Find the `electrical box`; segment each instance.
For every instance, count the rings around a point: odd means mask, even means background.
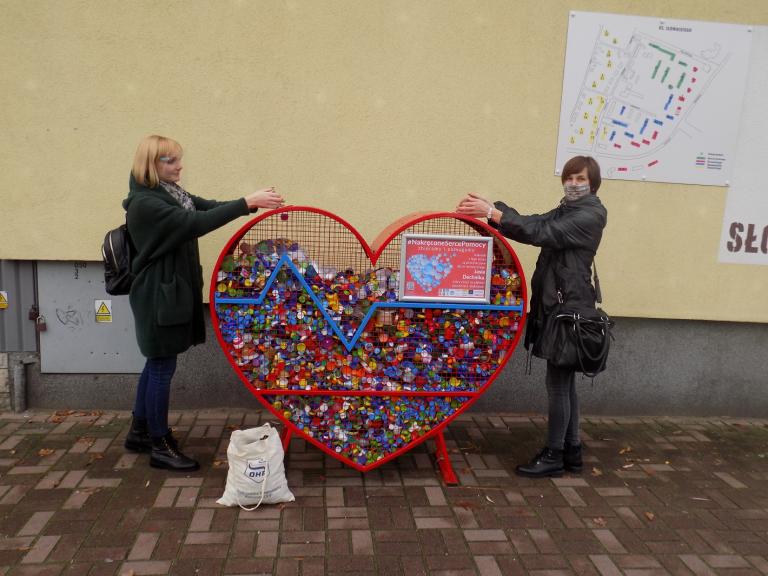
[[[128,296],[111,296],[106,293],[104,287],[104,270],[102,262],[65,261],[61,262],[41,261],[37,265],[39,310],[42,320],[38,319],[41,363],[41,373],[141,373],[145,362],[136,342],[133,317]]]

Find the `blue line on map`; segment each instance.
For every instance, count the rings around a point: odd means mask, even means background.
[[[624,135],[630,138],[634,138],[634,134],[627,131],[626,132],[625,130]]]
[[[648,118],[646,118],[640,130],[640,134],[642,135],[647,126],[649,121]]]
[[[297,269],[286,253],[279,260],[262,290],[260,296],[255,298],[239,297],[241,298],[215,297],[215,304],[250,304],[259,305],[263,303],[272,285],[276,281],[278,273],[284,266],[289,268],[300,283],[348,351],[352,350],[361,336],[369,320],[378,308],[421,308],[444,309],[518,311],[523,312],[523,305],[499,305],[455,303],[415,302],[374,302],[360,323],[356,332],[348,342],[338,325],[328,313],[315,291],[311,289],[303,275]]]
[[[620,115],[623,115],[624,111],[625,111],[626,107],[625,105],[622,105],[620,112]]]
[[[665,112],[668,108],[673,98],[673,96],[674,95],[670,94],[666,103],[664,106],[664,107]]]
[[[628,127],[628,124],[624,122],[619,121],[614,119],[613,121],[612,119],[612,123],[619,126],[626,127],[624,128]]]
[[[663,121],[656,119],[654,119],[654,123],[660,126],[664,125],[663,124]]]
[[[666,118],[670,120],[674,120],[674,116],[670,115],[667,115]]]
[[[617,131],[613,130],[609,138],[609,141],[613,141],[614,138],[616,134],[616,132]]]

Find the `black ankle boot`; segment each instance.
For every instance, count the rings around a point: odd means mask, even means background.
[[[563,454],[563,450],[557,450],[546,447],[527,464],[517,466],[516,473],[521,476],[537,478],[540,477],[561,477],[564,471]]]
[[[150,466],[157,468],[179,471],[193,471],[199,469],[199,462],[186,456],[179,449],[176,440],[169,431],[165,436],[158,438],[152,438],[152,450],[150,460]]]
[[[565,442],[563,457],[564,470],[575,473],[579,473],[583,470],[582,453],[582,445],[571,445]]]
[[[152,448],[152,439],[149,433],[148,428],[147,420],[142,418],[138,418],[134,416],[123,446],[128,450],[136,452],[149,452]]]

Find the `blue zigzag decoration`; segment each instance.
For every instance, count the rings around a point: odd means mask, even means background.
[[[523,312],[523,305],[499,305],[481,304],[418,302],[374,302],[360,323],[352,339],[348,341],[337,324],[329,314],[322,302],[306,281],[304,277],[295,266],[287,254],[283,254],[272,271],[258,298],[245,298],[215,297],[214,304],[250,304],[259,305],[263,303],[271,287],[277,279],[277,274],[283,267],[287,267],[299,281],[329,325],[348,351],[352,350],[361,336],[368,322],[377,309],[382,308],[454,309],[469,310],[498,310]]]

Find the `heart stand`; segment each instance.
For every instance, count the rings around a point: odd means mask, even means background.
[[[226,245],[215,266],[211,283],[210,304],[214,330],[225,355],[243,383],[285,426],[282,437],[285,449],[295,434],[351,467],[364,472],[394,459],[431,437],[435,440],[437,463],[446,484],[456,484],[444,435],[445,426],[478,399],[502,370],[520,338],[525,318],[525,280],[517,257],[504,238],[483,222],[451,213],[412,214],[387,227],[371,246],[346,222],[328,212],[308,207],[288,207],[262,214],[241,228]],[[488,259],[477,276],[465,271],[481,259],[470,251],[476,244],[485,245]],[[486,278],[485,288],[464,289],[476,278]],[[406,259],[411,241],[427,247]]]

